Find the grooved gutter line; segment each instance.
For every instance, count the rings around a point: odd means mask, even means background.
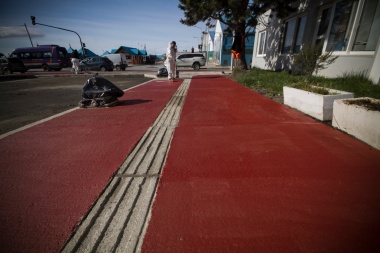
[[[93,252],[106,250],[108,252],[140,252],[143,240],[151,214],[151,209],[155,196],[162,168],[164,166],[175,128],[178,123],[180,114],[191,80],[187,78],[180,86],[157,118],[155,122],[151,125],[132,151],[128,156],[95,202],[92,207],[63,246],[60,252]]]
[[[173,127],[168,127],[168,132],[170,132],[167,136],[167,143],[165,146],[167,147],[164,151],[163,159],[160,165],[160,169],[159,174],[161,173],[163,167],[166,162],[167,156],[170,148],[170,144],[174,133],[174,129],[177,125],[179,120],[179,115],[183,107],[184,102],[187,94],[188,89],[190,85],[191,79],[186,79],[182,84],[174,95],[174,96],[178,98],[177,103],[177,107],[173,109],[174,113],[172,119],[169,121]],[[146,233],[151,216],[152,206],[157,192],[157,188],[159,181],[157,179],[153,194],[149,204],[149,208],[144,221],[143,226],[140,232],[137,243],[133,251],[137,253],[141,252],[144,237]]]

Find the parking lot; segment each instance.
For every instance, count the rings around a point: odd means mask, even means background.
[[[78,102],[82,99],[81,94],[82,88],[85,83],[92,75],[83,74],[81,75],[70,75],[38,77],[31,75],[27,78],[17,79],[2,79],[0,82],[0,135],[45,118],[78,106]],[[113,75],[105,76],[105,78],[113,83],[123,90],[150,80],[141,76],[121,75]]]

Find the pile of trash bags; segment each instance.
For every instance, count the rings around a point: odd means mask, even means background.
[[[91,78],[86,81],[82,90],[82,100],[78,103],[79,107],[83,108],[92,107],[109,107],[117,105],[120,101],[116,98],[123,96],[125,93],[111,82],[104,78],[96,74]]]
[[[160,68],[157,72],[156,76],[159,77],[168,77],[168,72],[166,67],[164,68]],[[179,72],[180,71],[176,70],[176,78],[179,78]]]

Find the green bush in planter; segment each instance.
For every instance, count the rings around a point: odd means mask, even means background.
[[[326,69],[328,65],[332,64],[338,57],[332,55],[333,51],[329,51],[322,54],[322,47],[314,45],[303,45],[303,46],[299,53],[294,56],[293,60],[292,73],[296,75],[300,75],[311,76],[315,71],[316,75],[321,69]]]

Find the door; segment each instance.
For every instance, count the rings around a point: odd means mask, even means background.
[[[188,55],[185,54],[181,54],[183,55],[178,56],[176,60],[176,65],[180,67],[181,66],[186,66],[186,60],[187,60],[186,56]]]

